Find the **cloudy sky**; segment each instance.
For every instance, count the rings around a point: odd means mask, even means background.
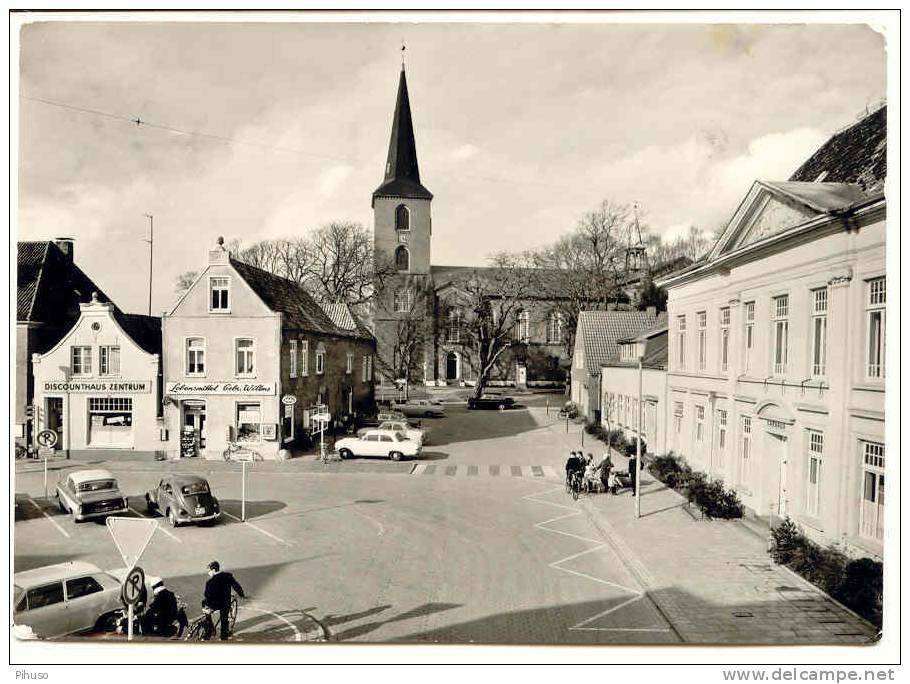
[[[264,237],[297,236],[335,218],[371,224],[370,194],[381,182],[400,65],[400,43],[407,42],[407,71],[423,182],[433,193],[433,263],[478,265],[491,251],[538,246],[553,240],[602,199],[641,204],[653,231],[670,235],[694,224],[712,231],[727,220],[754,178],[784,179],[834,131],[852,122],[867,105],[885,96],[883,37],[865,26],[368,24],[38,23],[21,31],[19,240],[74,236],[77,263],[125,310],[143,312],[147,305],[147,213],[156,215],[154,310],[159,313],[173,301],[173,283],[180,272],[200,268],[219,234],[248,243]],[[118,117],[137,118],[155,125],[137,125]],[[26,98],[49,100],[78,109],[60,107]]]

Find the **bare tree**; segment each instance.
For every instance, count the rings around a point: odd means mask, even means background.
[[[175,282],[174,290],[178,298],[184,294],[190,287],[197,277],[199,273],[198,271],[191,270],[179,274]]]
[[[403,379],[408,386],[422,376],[423,351],[432,341],[432,320],[428,315],[428,308],[430,293],[426,288],[418,288],[410,311],[398,313],[395,330],[383,342],[388,348],[387,352],[376,356],[376,368],[383,377],[393,382]]]
[[[458,308],[463,314],[460,331],[463,335],[463,350],[472,357],[472,363],[477,373],[474,397],[480,397],[489,382],[493,371],[505,352],[516,343],[516,327],[519,315],[526,308],[526,302],[539,296],[540,292],[539,272],[528,254],[519,255],[501,253],[490,257],[491,268],[472,270],[465,275],[453,281],[446,299],[446,309]]]
[[[696,261],[707,253],[712,245],[712,238],[705,231],[692,224],[685,235],[681,235],[671,240],[662,239],[659,235],[649,235],[646,246],[651,263],[656,264],[668,263],[683,257]]]

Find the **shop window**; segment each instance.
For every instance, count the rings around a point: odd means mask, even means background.
[[[71,371],[73,375],[80,376],[92,375],[92,348],[89,346],[73,346],[71,349]]]
[[[247,338],[240,338],[235,341],[235,374],[240,377],[250,377],[254,375],[255,371],[255,343],[253,339]]]
[[[289,340],[289,376],[292,378],[296,378],[297,374],[297,340]]]
[[[209,277],[210,303],[210,312],[230,312],[230,277]]]
[[[261,414],[261,407],[260,403],[237,403],[237,410],[236,424],[237,432],[237,442],[257,442],[261,441],[262,422]]]
[[[120,373],[120,350],[119,346],[101,346],[99,349],[99,371],[101,375],[110,376],[118,376]]]
[[[201,376],[205,374],[205,347],[206,345],[205,338],[197,337],[187,338],[186,345],[186,375],[191,376]]]
[[[88,402],[89,406],[89,426],[88,443],[92,446],[131,446],[133,441],[133,401],[131,397],[91,397]]]
[[[807,468],[807,489],[805,509],[807,514],[814,517],[819,514],[820,484],[824,438],[823,433],[813,430],[807,430],[808,443]]]
[[[868,281],[867,310],[867,353],[866,376],[871,379],[879,379],[884,377],[885,344],[885,311],[886,299],[885,278],[881,277]]]
[[[879,541],[883,540],[884,504],[884,495],[885,487],[884,483],[885,449],[884,444],[861,441],[862,467],[862,488],[860,505],[859,528],[860,536]]]

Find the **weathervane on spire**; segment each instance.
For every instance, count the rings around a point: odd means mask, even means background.
[[[401,51],[401,55],[402,69],[403,71],[405,68],[405,59],[406,45],[404,39],[402,39]]]

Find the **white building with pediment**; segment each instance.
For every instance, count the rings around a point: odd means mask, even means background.
[[[884,192],[887,110],[883,107],[830,139],[786,182],[755,182],[709,255],[691,267],[657,282],[668,290],[669,360],[666,415],[668,449],[682,455],[692,466],[733,485],[753,515],[776,520],[788,515],[817,541],[842,543],[854,553],[881,557],[883,538],[885,450],[884,446],[886,281],[885,267],[886,203]]]

